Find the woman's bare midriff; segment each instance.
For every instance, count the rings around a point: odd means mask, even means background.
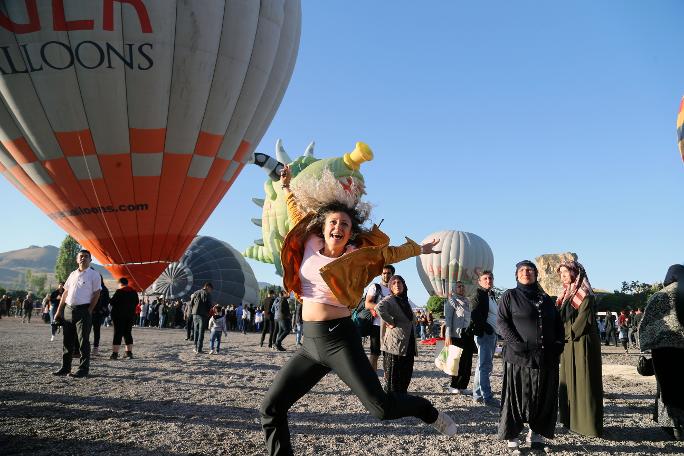
[[[333,320],[335,319],[349,317],[351,314],[350,310],[346,307],[341,307],[310,301],[304,301],[302,308],[302,321],[322,321]]]

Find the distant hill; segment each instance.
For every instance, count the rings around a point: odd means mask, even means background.
[[[54,273],[55,266],[59,248],[51,245],[41,246],[32,245],[27,248],[0,253],[0,285],[9,289],[16,288],[29,268],[33,273],[46,274],[48,278],[48,283],[52,285],[56,284]],[[94,264],[93,267],[102,274],[106,284],[111,289],[115,288],[111,275],[100,265]]]

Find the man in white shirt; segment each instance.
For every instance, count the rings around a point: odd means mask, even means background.
[[[101,287],[101,275],[89,266],[92,260],[90,252],[82,249],[77,255],[76,260],[79,268],[71,273],[64,285],[64,291],[61,296],[60,302],[56,312],[55,320],[61,320],[63,327],[63,348],[62,367],[52,374],[57,376],[68,376],[76,378],[87,377],[89,372],[90,356],[90,345],[89,338],[92,325],[92,313],[99,299]],[[80,346],[80,361],[77,371],[72,374],[71,367],[75,340]]]
[[[378,360],[380,353],[380,328],[382,320],[375,312],[375,307],[382,299],[390,294],[388,286],[389,280],[395,273],[395,268],[391,265],[385,265],[382,270],[380,283],[375,282],[370,285],[366,294],[365,307],[370,311],[373,316],[373,324],[370,335],[370,353],[369,360],[374,370],[377,371]]]

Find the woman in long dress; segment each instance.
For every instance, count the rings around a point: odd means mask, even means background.
[[[594,437],[601,437],[603,429],[603,401],[601,343],[596,317],[595,297],[583,266],[575,261],[564,262],[557,268],[564,290],[557,300],[557,304],[565,330],[565,347],[560,360],[559,415],[561,423],[572,431],[581,434]]]

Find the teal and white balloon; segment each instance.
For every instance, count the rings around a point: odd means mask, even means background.
[[[432,233],[425,238],[422,243],[428,242],[436,238],[440,240],[435,249],[442,252],[438,254],[426,254],[416,257],[417,270],[422,282],[429,294],[443,297],[447,297],[449,293],[455,291],[455,285],[457,281],[462,281],[466,287],[466,293],[470,294],[476,289],[479,272],[486,270],[493,270],[494,262],[493,252],[484,239],[472,233],[450,230]]]

